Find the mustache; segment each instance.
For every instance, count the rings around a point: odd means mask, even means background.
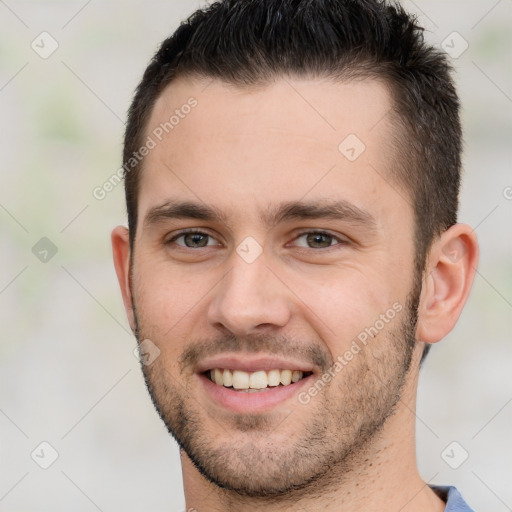
[[[323,373],[335,362],[328,352],[322,347],[303,342],[281,334],[277,335],[261,334],[241,337],[230,334],[215,339],[197,341],[189,344],[178,359],[181,374],[186,370],[195,368],[201,359],[227,353],[261,354],[278,356],[284,358],[289,357],[298,358],[306,362],[311,363],[320,368]]]

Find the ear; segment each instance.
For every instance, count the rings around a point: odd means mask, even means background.
[[[429,253],[420,301],[419,308],[417,339],[429,343],[438,342],[452,330],[458,319],[469,294],[474,278],[478,261],[479,250],[476,234],[470,226],[463,224],[455,224],[443,233],[433,244]]]
[[[131,253],[130,249],[129,232],[127,228],[123,226],[118,226],[111,232],[111,239],[114,264],[121,291],[125,309],[131,329],[135,332],[135,325],[133,307],[133,302],[130,281],[130,259]]]

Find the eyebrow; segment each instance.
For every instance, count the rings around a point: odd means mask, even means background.
[[[261,216],[264,223],[269,228],[289,220],[328,219],[346,221],[373,230],[378,226],[374,217],[368,212],[345,200],[327,201],[317,201],[290,201],[268,208]],[[206,221],[215,221],[230,226],[229,215],[215,207],[200,202],[177,200],[170,200],[149,210],[144,219],[144,226],[149,227],[167,220],[180,219],[194,219]]]

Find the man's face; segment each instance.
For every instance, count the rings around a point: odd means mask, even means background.
[[[143,371],[153,400],[167,427],[202,474],[213,482],[247,495],[271,496],[305,486],[338,467],[348,469],[390,415],[402,389],[414,347],[414,274],[413,213],[406,194],[392,180],[394,156],[389,144],[392,127],[386,115],[391,106],[386,87],[375,81],[344,83],[283,79],[261,88],[241,89],[216,81],[178,80],[163,92],[155,107],[146,132],[158,143],[145,158],[138,200],[138,218],[131,279],[139,341],[149,339],[161,352]],[[182,108],[179,122],[160,141],[151,133],[192,97],[198,102],[194,109]],[[237,390],[208,379],[217,367],[217,376],[234,374],[234,387],[268,386],[258,391]],[[304,371],[302,379],[288,385],[289,373],[274,370]]]

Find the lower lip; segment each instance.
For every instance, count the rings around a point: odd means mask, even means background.
[[[314,375],[314,373],[296,382],[285,386],[281,386],[266,388],[258,392],[248,392],[238,391],[216,384],[203,374],[199,374],[199,378],[206,392],[215,402],[226,408],[239,413],[251,413],[267,411],[274,407],[295,396],[304,387],[310,384],[310,380]]]

